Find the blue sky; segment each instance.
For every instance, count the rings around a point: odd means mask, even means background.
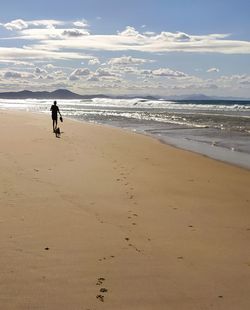
[[[232,1],[218,0],[205,1],[201,0],[130,0],[124,1],[106,0],[36,1],[25,0],[21,1],[9,0],[1,4],[0,21],[0,91],[28,89],[33,90],[53,90],[57,88],[66,88],[79,93],[136,94],[148,94],[165,95],[199,93],[210,95],[250,97],[250,21],[249,16],[250,2],[245,0]]]

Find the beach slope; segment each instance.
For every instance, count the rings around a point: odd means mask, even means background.
[[[65,120],[61,127],[62,135],[57,139],[53,133],[50,117],[28,113],[0,111],[0,243],[1,247],[0,264],[0,309],[9,310],[21,309],[78,310],[114,309],[143,310],[186,310],[205,309],[250,310],[250,250],[250,171],[239,168],[163,144],[151,138],[107,127]]]

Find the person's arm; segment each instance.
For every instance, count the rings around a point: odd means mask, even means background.
[[[58,112],[60,116],[62,116],[60,111],[58,106]]]

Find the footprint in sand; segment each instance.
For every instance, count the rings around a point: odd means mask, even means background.
[[[108,289],[104,288],[102,288],[101,287],[100,292],[104,293],[108,292]]]
[[[101,285],[105,280],[105,278],[101,277],[99,278],[98,279],[96,285]]]
[[[102,257],[104,258],[100,258],[99,261],[107,260],[106,259],[106,257]]]
[[[97,295],[96,296],[96,297],[99,301],[104,302],[104,296],[99,294]]]
[[[99,258],[98,261],[100,261],[100,262],[104,260],[107,261],[105,260],[111,259],[116,257],[114,255],[110,255],[109,258],[103,257],[104,258]]]
[[[137,248],[137,247],[130,243],[129,246],[134,248],[136,251],[140,253],[141,251],[141,250]]]

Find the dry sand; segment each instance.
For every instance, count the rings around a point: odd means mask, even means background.
[[[28,309],[75,310],[119,309],[138,310],[192,310],[201,309],[250,310],[250,171],[235,167],[195,154],[168,146],[150,138],[111,128],[66,120],[61,126],[63,133],[60,139],[54,137],[50,118],[43,115],[0,111],[0,251],[0,310]]]

